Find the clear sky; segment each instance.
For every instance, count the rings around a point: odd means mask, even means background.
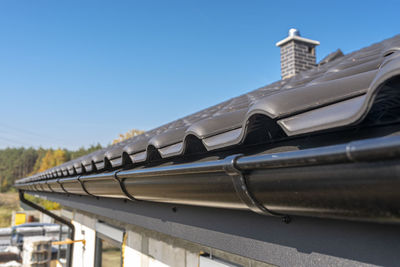
[[[274,44],[285,37],[289,28],[294,27],[299,28],[303,37],[318,40],[321,44],[317,49],[318,60],[340,47],[345,54],[400,33],[399,1],[280,1],[254,0],[150,1],[107,1],[1,0],[0,8],[0,148],[20,146],[77,148],[99,142],[103,145],[108,144],[121,133],[133,128],[147,130],[280,79],[279,49]]]

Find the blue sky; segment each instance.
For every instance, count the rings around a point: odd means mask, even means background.
[[[285,37],[289,28],[294,27],[299,28],[302,36],[320,41],[321,45],[317,49],[318,60],[338,48],[346,53],[356,50],[400,33],[398,14],[400,4],[396,1],[269,1],[265,0],[239,1],[230,0],[190,1],[85,1],[1,0],[0,8],[0,148],[25,146],[62,147],[73,149],[99,142],[105,145],[122,133],[134,128],[147,130],[280,79],[279,50],[274,44]]]

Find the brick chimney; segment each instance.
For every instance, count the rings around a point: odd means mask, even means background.
[[[299,30],[293,28],[289,30],[289,35],[284,39],[276,43],[276,46],[280,47],[281,61],[281,73],[282,79],[290,78],[291,77],[302,71],[310,69],[316,66],[316,58],[315,47],[321,43],[317,41],[301,37]]]

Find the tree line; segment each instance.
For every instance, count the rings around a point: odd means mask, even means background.
[[[88,148],[83,147],[75,151],[66,149],[45,149],[41,148],[37,149],[33,148],[8,148],[0,150],[0,192],[5,192],[14,190],[13,185],[16,180],[38,173],[59,165],[63,163],[77,158],[102,148],[100,144],[93,145]],[[145,132],[137,129],[133,129],[123,134],[120,134],[118,138],[113,140],[111,144],[114,144],[141,134]]]
[[[64,149],[45,149],[41,148],[37,149],[33,148],[8,148],[0,150],[0,192],[6,192],[12,190],[16,190],[12,188],[15,180],[32,175],[36,173],[44,171],[49,168],[54,167],[70,160],[72,160],[102,148],[100,144],[93,145],[88,148],[81,148],[75,151]]]

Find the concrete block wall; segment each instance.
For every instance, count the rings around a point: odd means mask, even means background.
[[[128,230],[126,233],[127,237],[127,241],[124,248],[124,266],[158,267],[174,266],[179,267],[194,266],[198,266],[197,255],[188,251],[183,248],[177,247],[155,238],[148,237],[136,232]]]
[[[247,267],[261,267],[272,266],[272,265],[243,257],[215,249],[172,237],[163,234],[137,227],[128,226],[127,235],[127,241],[125,245],[124,261],[127,265],[123,266],[157,267],[198,267],[200,256],[205,253],[234,264]]]
[[[151,267],[198,267],[200,256],[205,253],[226,261],[246,267],[264,267],[272,265],[229,253],[219,250],[170,236],[151,230],[131,224],[124,224],[118,221],[95,215],[81,211],[75,211],[71,214],[76,230],[75,239],[86,239],[86,245],[84,248],[81,243],[74,244],[73,259],[73,267],[88,267],[94,266],[95,250],[95,239],[96,235],[95,226],[98,220],[120,229],[124,229],[126,235],[122,246],[124,266]]]

